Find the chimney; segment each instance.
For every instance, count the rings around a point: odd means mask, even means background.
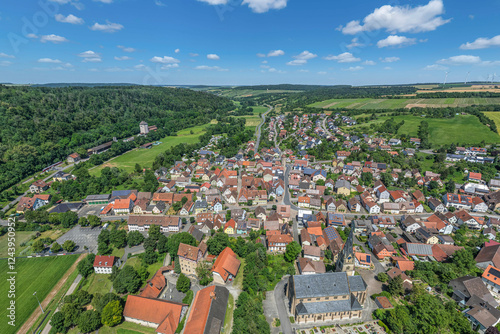
[[[215,292],[211,292],[210,295],[210,299],[212,300],[216,300],[216,296]]]

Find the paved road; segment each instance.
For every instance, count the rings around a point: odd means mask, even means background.
[[[326,121],[328,117],[324,117],[322,122],[322,126],[324,130],[329,136],[333,136],[329,130],[326,126]]]
[[[261,128],[263,124],[264,124],[266,119],[265,117],[273,108],[273,107],[268,105],[269,109],[264,113],[261,115],[262,119],[262,121],[258,126],[256,130],[256,135],[257,141],[254,150],[255,153],[257,153],[259,148],[261,135]]]
[[[282,330],[283,333],[292,333],[292,326],[288,314],[287,305],[285,302],[285,285],[287,284],[289,275],[287,275],[279,282],[277,284],[274,290],[274,297],[279,316]]]

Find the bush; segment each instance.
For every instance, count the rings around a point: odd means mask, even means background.
[[[177,290],[184,293],[188,293],[186,292],[189,291],[191,282],[187,276],[181,273],[177,281],[176,286]]]
[[[190,305],[193,299],[194,295],[193,291],[192,290],[188,290],[190,291],[187,291],[186,296],[183,298],[182,303]]]

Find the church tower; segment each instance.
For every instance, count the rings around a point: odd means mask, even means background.
[[[149,132],[149,128],[147,123],[144,121],[143,120],[140,124],[140,134],[143,135],[147,134]]]
[[[346,272],[348,276],[354,276],[355,266],[355,258],[353,249],[354,229],[352,227],[350,233],[345,243],[343,248],[338,257],[336,265],[336,272]]]

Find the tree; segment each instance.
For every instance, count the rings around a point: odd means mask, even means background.
[[[77,268],[77,269],[79,273],[83,278],[87,278],[88,276],[94,272],[93,264],[95,259],[95,254],[89,253],[83,260],[78,263]]]
[[[384,283],[388,281],[389,277],[385,272],[381,272],[377,275],[377,279],[381,282]]]
[[[293,241],[286,246],[286,250],[284,255],[285,259],[289,262],[291,262],[295,261],[295,260],[302,250],[300,246],[296,241]]]
[[[61,311],[57,311],[59,312],[54,313],[50,321],[50,324],[55,332],[58,333],[66,333],[68,329],[67,328],[64,324],[65,317],[63,313]]]
[[[82,226],[88,226],[89,224],[89,222],[87,218],[85,217],[81,217],[78,222],[79,225]]]
[[[70,228],[74,226],[78,223],[78,214],[75,212],[70,211],[63,213],[60,215],[61,219],[61,223],[62,227],[66,228]]]
[[[177,256],[178,249],[180,243],[188,244],[189,245],[194,246],[198,245],[196,240],[190,233],[186,232],[180,232],[182,233],[178,233],[171,235],[173,236],[169,236],[167,244],[168,246],[168,251],[171,255],[172,256]]]
[[[135,165],[135,172],[138,174],[142,173],[143,170],[141,166],[137,163]]]
[[[117,293],[123,294],[127,292],[132,293],[136,292],[139,288],[141,284],[141,280],[139,276],[133,267],[129,265],[125,265],[119,272],[113,282],[113,287]]]
[[[64,315],[64,323],[65,327],[71,327],[77,324],[78,319],[82,311],[82,309],[75,303],[66,303],[62,306],[61,310]]]
[[[45,245],[42,239],[38,239],[32,244],[31,248],[34,253],[38,253],[42,252],[45,248]]]
[[[92,295],[87,292],[88,291],[82,290],[78,290],[78,291],[64,297],[64,302],[67,303],[74,303],[80,307],[84,307],[90,303],[92,299]]]
[[[401,275],[399,275],[390,280],[388,287],[388,292],[395,296],[404,294],[403,279],[402,281]]]
[[[80,315],[77,322],[78,327],[81,333],[89,333],[95,331],[100,327],[101,327],[101,317],[100,313],[93,310],[87,310],[80,314]]]
[[[177,259],[174,264],[174,272],[177,274],[181,274],[181,272],[180,261]]]
[[[96,227],[101,225],[101,219],[97,216],[93,215],[89,215],[88,217],[88,221],[91,227]]]
[[[112,301],[117,301],[122,302],[122,300],[119,296],[114,293],[109,292],[101,296],[101,294],[100,293],[96,293],[92,301],[92,305],[97,312],[102,312],[102,311],[106,305]]]
[[[129,247],[137,246],[137,245],[141,244],[144,240],[144,236],[138,231],[132,231],[128,233],[127,238],[127,243]]]
[[[446,191],[449,193],[453,193],[455,190],[455,183],[451,178],[446,184]]]
[[[102,242],[98,244],[98,248],[97,250],[99,255],[106,255],[111,254],[112,250],[112,248],[107,244],[103,242]]]
[[[76,245],[74,241],[70,240],[66,240],[63,244],[62,247],[65,251],[70,252],[71,252],[75,249]]]
[[[211,270],[212,264],[207,261],[200,261],[197,267],[196,268],[196,273],[198,278],[201,285],[205,286],[212,282],[213,280],[213,276]]]
[[[191,283],[188,277],[182,273],[178,277],[176,285],[177,290],[181,292],[186,293],[190,288]]]
[[[122,320],[123,314],[123,308],[119,301],[115,300],[116,301],[110,301],[103,309],[101,319],[102,324],[107,326],[112,327],[119,324]]]
[[[53,253],[57,253],[57,252],[61,251],[62,248],[60,244],[56,242],[54,242],[53,246],[52,244],[51,250]]]
[[[168,239],[165,235],[161,234],[158,240],[157,245],[158,253],[163,254],[165,254],[168,250]]]
[[[160,227],[159,225],[153,225],[155,224],[151,225],[148,231],[148,236],[154,240],[155,241],[157,241],[159,238],[161,234]]]
[[[215,234],[212,238],[208,239],[207,244],[207,249],[209,254],[214,255],[219,255],[224,249],[230,245],[230,242],[229,237],[226,233],[222,232],[220,232]]]
[[[97,240],[99,242],[97,243],[102,243],[109,244],[110,240],[110,231],[106,229],[103,229],[100,233]]]
[[[149,249],[147,250],[146,250],[143,256],[142,263],[143,261],[143,265],[150,265],[158,261],[158,253],[154,252]]]
[[[127,232],[124,230],[112,230],[110,234],[110,243],[114,245],[117,248],[122,248],[126,246],[127,242]]]
[[[500,332],[496,327],[490,326],[485,332],[485,334],[500,334]]]

